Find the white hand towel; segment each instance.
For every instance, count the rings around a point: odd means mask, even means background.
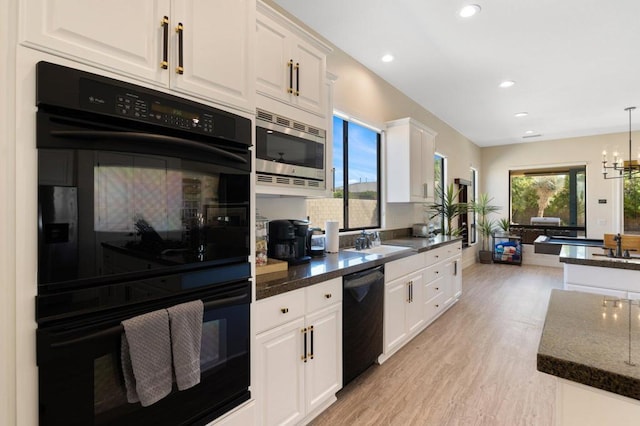
[[[171,391],[172,385],[171,352],[169,321],[167,311],[163,309],[122,321],[124,331],[121,341],[121,359],[128,402],[140,402],[142,406],[148,406],[167,396]]]
[[[202,301],[198,300],[174,306],[167,309],[170,318],[171,342],[173,357],[174,370],[177,386],[179,390],[184,390],[192,387],[200,383],[200,356],[202,336],[202,328],[204,307]]]

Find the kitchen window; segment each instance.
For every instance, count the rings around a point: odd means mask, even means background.
[[[345,231],[368,228],[377,228],[381,227],[380,212],[380,132],[359,122],[335,114],[333,118],[333,175],[334,185],[332,198],[316,199],[307,199],[307,214],[311,224],[323,227],[325,222],[329,220],[339,220],[341,231]]]
[[[446,157],[435,152],[434,157],[434,188],[436,188],[435,195],[441,198],[433,201],[437,204],[444,204],[444,191],[437,189],[440,188],[445,188],[446,186],[445,172],[446,168]],[[434,228],[438,233],[442,228],[444,221],[443,215],[437,215],[433,217],[429,216],[429,220],[434,226]]]
[[[510,217],[511,223],[522,228],[529,228],[530,238],[525,239],[524,243],[530,243],[530,239],[540,234],[547,234],[573,236],[584,236],[586,223],[586,166],[577,166],[573,167],[527,170],[510,170],[510,188],[511,212]]]
[[[469,212],[469,243],[472,244],[476,243],[477,239],[477,213],[473,212]],[[470,178],[471,184],[469,189],[470,193],[470,197],[472,200],[476,200],[478,196],[477,185],[477,170],[474,168],[470,168]]]
[[[623,208],[624,213],[623,220],[625,234],[640,234],[640,179],[630,179],[624,178],[624,185]]]

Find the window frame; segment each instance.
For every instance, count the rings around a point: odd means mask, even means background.
[[[382,225],[382,199],[381,188],[382,172],[381,167],[382,163],[381,142],[381,131],[356,120],[333,113],[332,120],[338,117],[342,122],[342,136],[343,180],[343,226],[339,232],[346,232],[369,229],[379,229]],[[376,148],[377,154],[376,167],[377,171],[376,188],[378,206],[376,218],[377,224],[363,227],[362,226],[354,227],[349,226],[349,193],[348,189],[349,165],[349,133],[348,131],[349,123],[369,129],[376,134]],[[332,160],[337,155],[334,150]],[[333,184],[334,188],[333,193],[335,193],[335,180]],[[332,169],[334,165],[332,162]]]
[[[568,232],[570,236],[587,235],[587,199],[588,195],[587,188],[587,164],[571,164],[559,166],[542,166],[514,169],[510,169],[508,175],[509,201],[508,217],[513,227],[529,234],[527,240],[522,242],[528,244],[535,230],[539,230],[538,234],[552,235],[559,233],[559,235],[565,235],[561,232]],[[543,176],[560,175],[564,175],[569,181],[569,203],[568,207],[569,221],[575,224],[561,225],[532,225],[529,223],[515,223],[513,217],[513,201],[512,178],[519,175],[524,176]],[[581,215],[578,211],[578,181],[577,177],[579,173],[583,173],[584,177],[584,225],[577,225],[577,218]]]

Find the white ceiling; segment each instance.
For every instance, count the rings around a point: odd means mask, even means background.
[[[479,146],[488,146],[628,131],[628,113],[623,110],[628,106],[639,106],[632,116],[632,130],[640,129],[640,0],[434,0],[273,0],[279,5],[371,70],[440,118]],[[463,19],[456,14],[462,5],[477,3],[483,9],[475,17]],[[513,80],[517,83],[507,90],[497,87],[502,80]],[[384,64],[379,58],[390,52],[396,60]],[[514,113],[528,111],[528,117],[515,118]],[[528,130],[542,136],[522,138]]]

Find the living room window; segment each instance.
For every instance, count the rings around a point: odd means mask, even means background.
[[[364,124],[343,116],[333,115],[333,161],[334,179],[333,198],[311,199],[307,200],[307,214],[311,223],[315,226],[324,227],[324,223],[329,220],[339,220],[341,231],[371,228],[377,228],[381,227],[380,209],[380,132]]]
[[[623,214],[624,234],[640,234],[640,179],[630,179],[624,178]]]
[[[542,234],[553,235],[584,236],[586,223],[586,166],[573,166],[569,167],[528,170],[510,170],[510,219],[512,226],[521,229],[527,229],[528,238],[522,240],[526,243],[532,243],[531,239]]]

